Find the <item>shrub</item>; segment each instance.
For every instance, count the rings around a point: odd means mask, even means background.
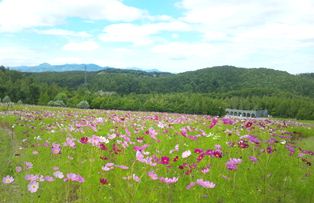
[[[10,103],[11,101],[10,97],[9,96],[5,96],[2,101],[4,103]]]
[[[66,107],[65,103],[61,100],[56,100],[54,101],[52,100],[48,102],[49,107],[50,106],[61,107]]]
[[[90,106],[88,102],[89,101],[84,100],[82,101],[81,102],[77,104],[77,108],[86,109],[90,108]]]

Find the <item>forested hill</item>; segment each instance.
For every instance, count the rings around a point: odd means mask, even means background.
[[[268,109],[272,116],[289,117],[304,119],[314,119],[314,79],[312,73],[293,75],[286,72],[263,68],[255,69],[248,69],[229,66],[221,66],[174,74],[162,72],[148,72],[137,70],[126,70],[109,68],[104,70],[86,73],[86,84],[85,82],[85,71],[57,72],[27,73],[14,71],[0,67],[0,99],[8,95],[13,102],[20,101],[24,103],[34,104],[77,107],[82,100],[87,102],[87,107],[95,108],[152,111],[160,111],[203,114],[224,115],[226,108],[257,109]]]
[[[87,72],[87,81],[89,89],[96,91],[100,90],[104,91],[115,92],[122,94],[137,93],[147,94],[148,93],[170,93],[177,92],[210,93],[215,93],[226,96],[231,95],[246,96],[261,95],[272,95],[285,92],[286,93],[310,97],[314,97],[314,77],[310,74],[293,75],[286,72],[263,68],[253,69],[238,68],[230,66],[215,67],[208,68],[176,74],[157,72],[150,73],[141,71],[131,70],[112,69],[96,72]],[[71,89],[76,89],[84,83],[84,72],[77,71],[71,72],[53,73],[49,72],[43,73],[34,73],[26,75],[37,81],[52,83]]]

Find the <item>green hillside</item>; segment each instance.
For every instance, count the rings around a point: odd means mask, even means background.
[[[231,66],[220,66],[175,74],[160,72],[147,72],[136,70],[108,69],[96,72],[87,72],[85,81],[85,73],[81,71],[61,72],[26,73],[8,70],[3,67],[0,72],[0,97],[4,98],[7,94],[15,103],[20,100],[25,103],[46,105],[51,101],[62,100],[62,105],[74,107],[81,101],[86,100],[91,108],[155,111],[223,115],[226,107],[249,109],[268,109],[273,116],[290,117],[304,119],[314,119],[314,83],[313,74],[305,74],[293,75],[286,72],[263,68],[253,69],[239,68]]]

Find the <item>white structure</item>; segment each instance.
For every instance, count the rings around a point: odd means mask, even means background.
[[[227,108],[226,111],[227,115],[232,116],[249,117],[255,118],[262,117],[268,117],[269,115],[268,116],[268,111],[266,110],[247,110],[231,109]]]

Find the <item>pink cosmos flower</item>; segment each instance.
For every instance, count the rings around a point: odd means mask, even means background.
[[[159,180],[164,183],[169,184],[173,184],[177,182],[178,180],[178,178],[176,177],[170,178],[164,177],[160,177]]]
[[[151,138],[157,141],[158,142],[160,142],[160,140],[158,140],[156,136],[157,136],[157,132],[152,128],[151,127],[148,131],[149,134]]]
[[[148,176],[153,180],[157,180],[158,179],[158,175],[153,171],[149,171],[151,172],[148,172]]]
[[[140,182],[140,178],[136,175],[134,173],[132,177],[135,182]]]
[[[122,165],[115,165],[115,167],[125,170],[129,169],[129,167]]]
[[[64,174],[60,171],[56,171],[52,174],[57,178],[62,179],[64,178]]]
[[[141,151],[137,151],[136,154],[136,159],[141,162],[152,166],[156,166],[157,165],[154,161],[153,163],[153,158],[151,157],[146,157],[146,159]]]
[[[201,170],[201,171],[203,174],[207,174],[209,172],[210,168],[208,167],[206,167]]]
[[[197,179],[196,184],[197,184],[205,188],[214,188],[215,186],[215,184],[214,183],[209,181],[205,181],[202,179]]]
[[[53,182],[55,179],[53,177],[49,176],[45,176],[44,179],[45,181],[49,182]]]
[[[28,185],[28,191],[30,191],[32,193],[38,192],[37,191],[39,187],[39,183],[35,181],[31,181]]]
[[[81,176],[77,174],[72,173],[68,173],[66,178],[64,180],[65,182],[70,181],[82,183],[85,182],[85,179]]]
[[[114,163],[108,163],[102,167],[102,170],[105,171],[109,171],[113,169],[114,169]]]
[[[74,139],[68,137],[67,139],[66,137],[66,143],[65,141],[64,146],[68,146],[72,148],[75,148],[76,146],[75,141],[74,143]]]
[[[176,144],[174,149],[170,150],[170,154],[174,153],[175,152],[179,151],[179,144]]]
[[[226,167],[230,170],[237,170],[238,165],[243,161],[241,159],[233,158],[232,158],[226,163]]]
[[[240,139],[248,139],[251,143],[258,144],[260,143],[260,140],[256,137],[252,135],[243,135],[245,136],[241,136]]]
[[[61,153],[61,149],[60,144],[57,144],[53,143],[52,146],[51,150],[52,154],[60,154]]]
[[[223,123],[226,125],[233,125],[234,121],[232,119],[224,117],[225,118],[222,118]]]
[[[143,151],[150,145],[147,144],[142,145],[144,146],[134,146],[133,150],[134,149],[136,151]]]
[[[30,162],[24,162],[25,164],[26,169],[31,169],[33,166],[34,165]]]
[[[27,174],[26,176],[25,174],[25,178],[24,176],[25,180],[32,182],[33,181],[37,181],[39,177],[37,175]]]
[[[203,150],[199,148],[196,148],[194,151],[194,153],[199,154],[203,152]]]
[[[197,184],[194,182],[192,182],[190,183],[186,186],[187,191],[188,190],[195,186]]]
[[[89,140],[92,145],[94,146],[98,146],[101,140],[99,139],[101,138],[95,135],[94,135],[89,139],[91,140]]]
[[[250,156],[249,159],[254,163],[258,162],[257,161],[257,158],[254,156]]]
[[[21,166],[17,166],[16,168],[16,172],[19,173],[22,171],[22,167]]]
[[[181,128],[181,135],[185,137],[187,136],[187,129],[185,128]]]
[[[2,182],[5,184],[12,184],[10,183],[14,182],[14,178],[12,176],[6,175],[8,176],[3,177]]]

